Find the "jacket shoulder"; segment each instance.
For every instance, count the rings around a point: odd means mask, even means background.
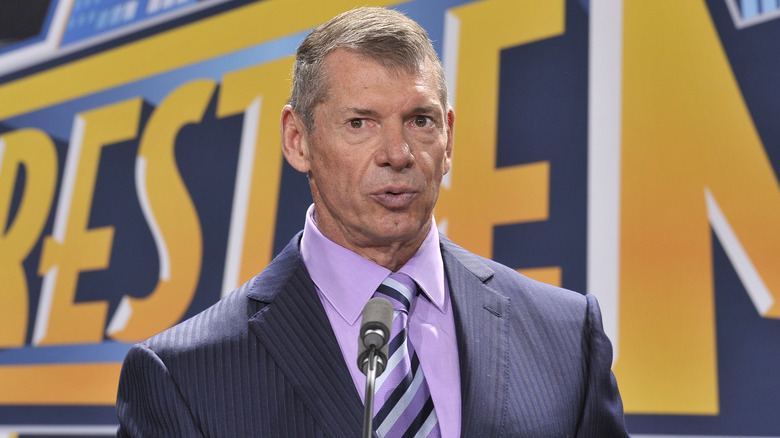
[[[516,305],[521,305],[525,307],[537,307],[553,311],[563,309],[575,309],[579,312],[584,312],[587,305],[584,294],[553,285],[547,284],[530,278],[498,262],[470,252],[454,243],[442,235],[441,240],[442,250],[445,260],[453,260],[482,280],[484,284],[510,299]]]
[[[280,254],[276,256],[266,268],[242,285],[196,315],[148,339],[144,343],[148,348],[160,355],[202,348],[210,348],[219,343],[240,342],[247,334],[247,320],[272,301],[299,268],[303,266],[298,247],[300,232]]]

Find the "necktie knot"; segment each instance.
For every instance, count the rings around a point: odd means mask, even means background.
[[[416,294],[417,287],[413,280],[408,275],[400,273],[391,273],[382,283],[376,291],[375,296],[381,296],[388,299],[392,303],[395,310],[399,310],[408,313],[412,302]]]

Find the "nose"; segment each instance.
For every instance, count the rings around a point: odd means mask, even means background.
[[[396,171],[400,171],[412,165],[414,161],[410,143],[406,137],[403,127],[399,127],[392,129],[386,129],[381,139],[381,144],[378,150],[375,158],[377,163],[380,167],[389,167]]]

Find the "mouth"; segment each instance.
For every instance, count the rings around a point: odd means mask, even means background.
[[[379,204],[388,209],[402,209],[408,207],[417,196],[417,192],[410,189],[403,188],[389,188],[391,189],[382,190],[375,192],[371,195]]]

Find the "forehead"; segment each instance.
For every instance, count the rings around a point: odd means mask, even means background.
[[[425,100],[434,100],[439,104],[438,79],[432,62],[427,59],[423,62],[413,71],[403,66],[394,66],[388,67],[373,59],[344,49],[337,49],[326,56],[324,66],[327,90],[325,102],[330,101],[337,101],[358,96],[367,98],[373,95],[382,95],[384,100],[390,97],[414,97]]]

